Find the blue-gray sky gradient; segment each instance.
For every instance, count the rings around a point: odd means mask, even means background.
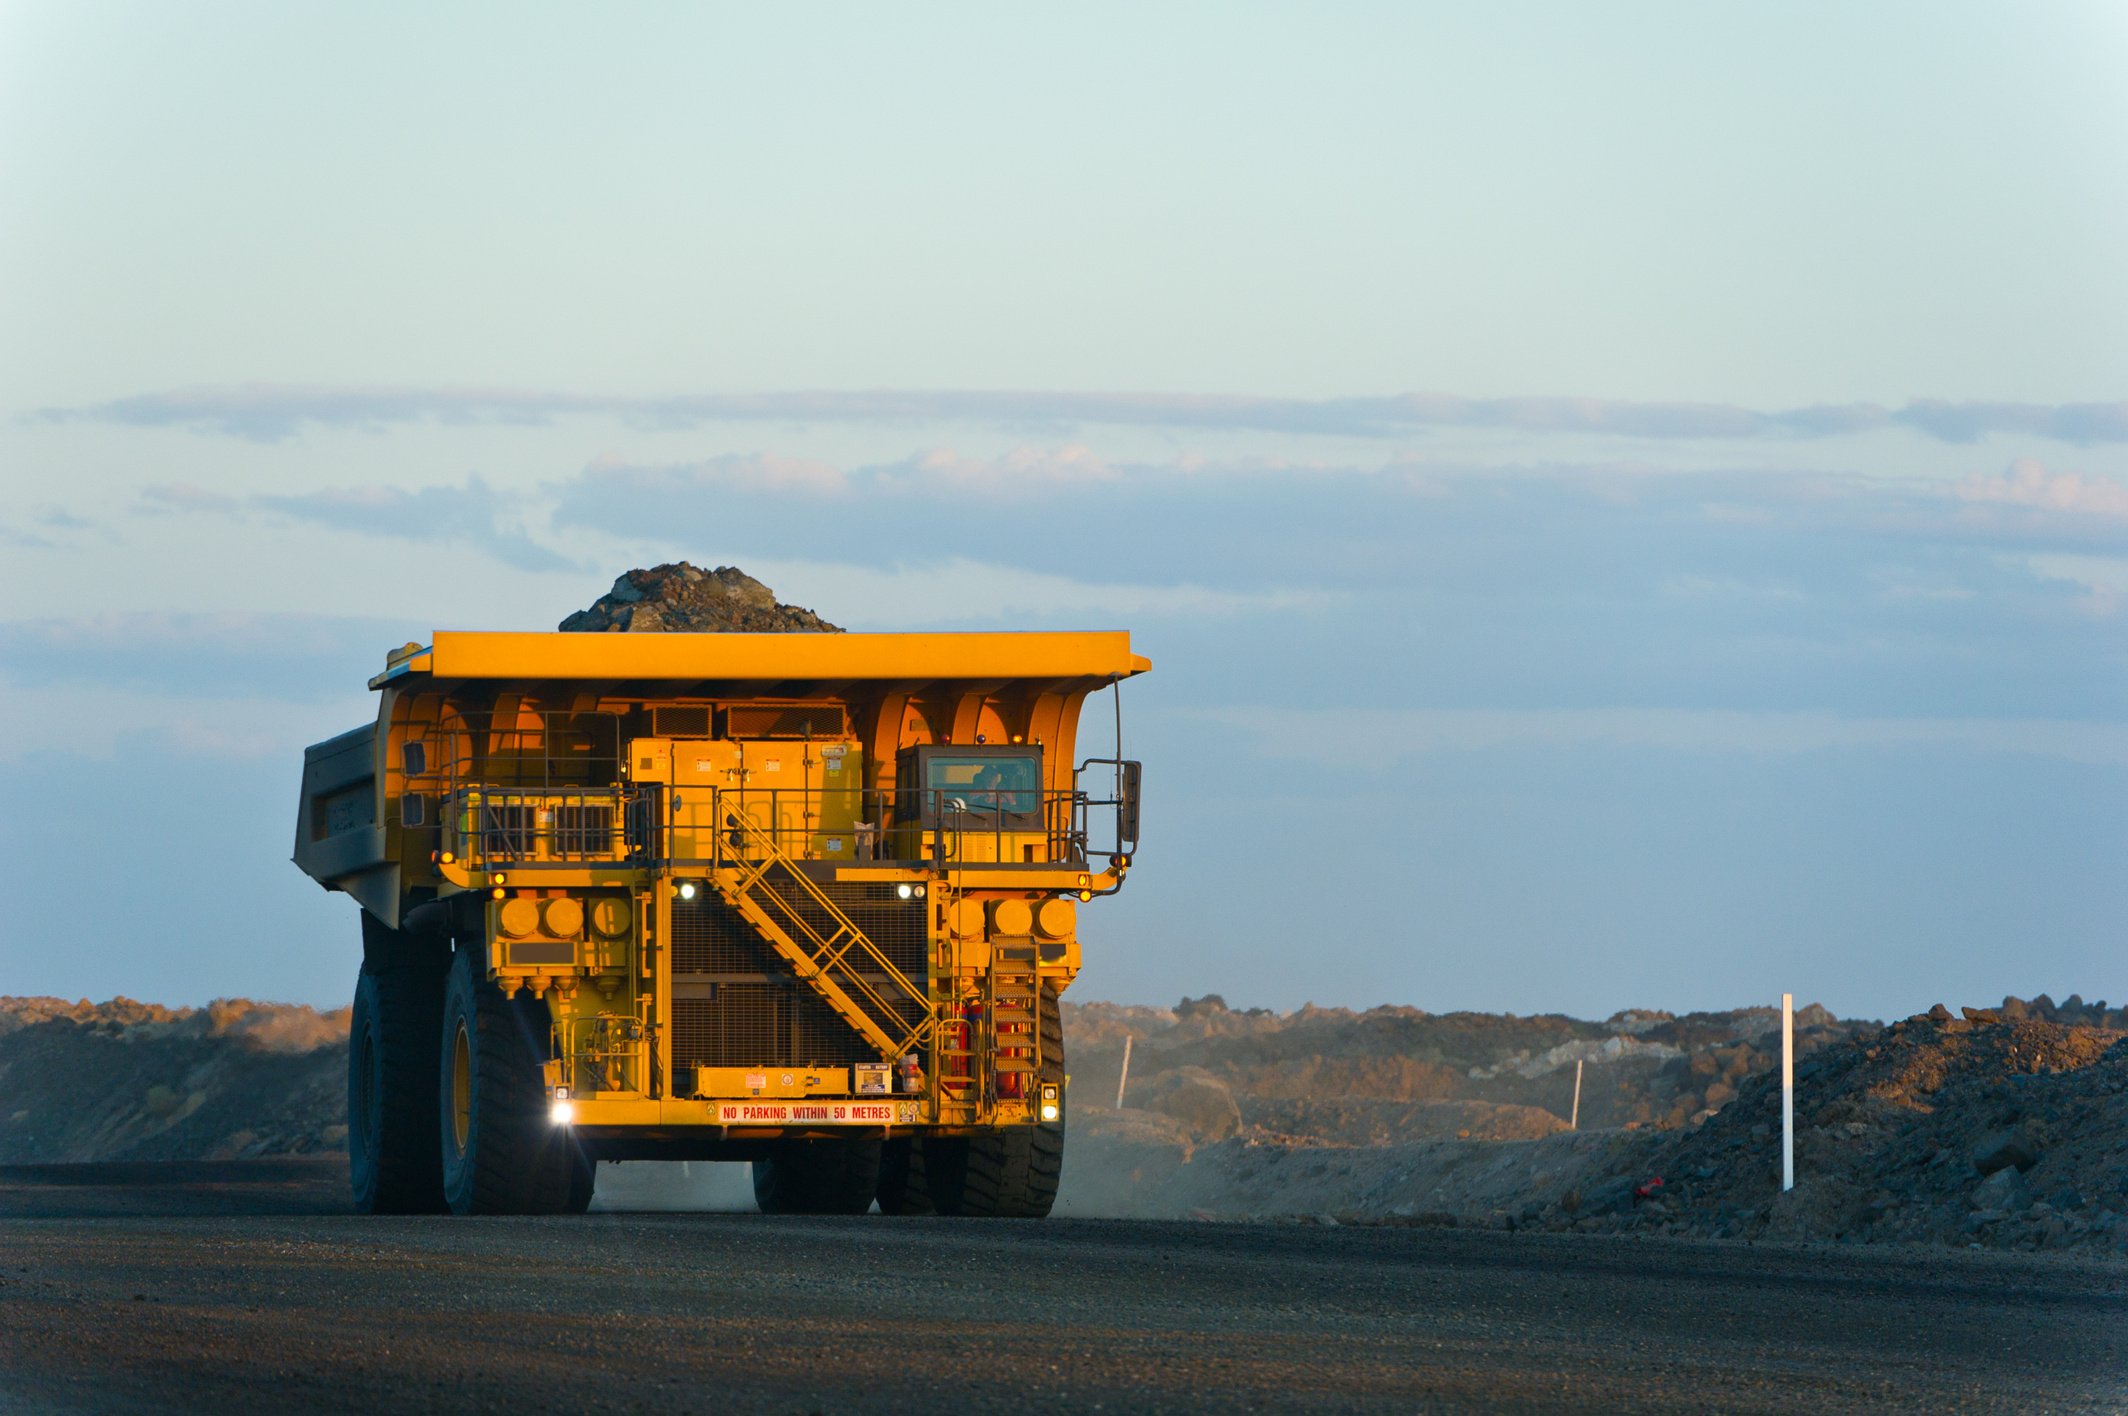
[[[2128,996],[2128,639],[2128,184],[2101,180],[2128,147],[2128,21],[2111,6],[1795,6],[1752,14],[1670,6],[1097,7],[1041,18],[977,8],[793,13],[78,5],[0,12],[0,316],[32,337],[0,342],[0,795],[0,876],[18,907],[0,938],[0,992],[341,999],[356,955],[351,910],[286,865],[300,746],[357,722],[384,649],[439,627],[548,628],[630,566],[670,558],[745,565],[788,597],[859,629],[1129,626],[1158,667],[1126,690],[1126,731],[1153,783],[1143,872],[1089,919],[1087,995],[1577,1011],[1732,1005],[1790,989],[1863,1014],[2036,991]]]

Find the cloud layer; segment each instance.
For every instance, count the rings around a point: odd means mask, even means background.
[[[1883,429],[1903,429],[1946,443],[1967,443],[2004,433],[2077,445],[2128,443],[2128,401],[2067,404],[1918,400],[1896,407],[1865,403],[1767,410],[1715,403],[1649,402],[1580,397],[1471,398],[1432,393],[1322,399],[1026,390],[832,390],[627,397],[550,390],[460,387],[334,386],[251,383],[151,392],[90,405],[39,410],[35,418],[148,427],[181,427],[258,441],[279,441],[312,426],[374,428],[407,423],[537,424],[569,416],[602,416],[657,427],[691,427],[717,423],[840,424],[972,423],[1050,429],[1096,426],[1328,435],[1377,439],[1412,435],[1433,428],[1497,429],[1540,434],[1570,433],[1652,439],[1832,438]]]
[[[333,529],[406,541],[473,545],[513,568],[536,572],[576,568],[575,560],[527,535],[522,522],[523,499],[500,494],[479,476],[471,476],[461,485],[440,484],[410,489],[376,484],[326,488],[295,494],[266,493],[237,498],[185,483],[153,484],[140,489],[139,509],[149,512],[205,513],[248,519],[262,516],[311,523]]]
[[[2128,722],[2049,719],[1857,717],[1825,712],[1758,712],[1738,710],[1619,708],[1524,710],[1233,709],[1209,710],[1197,716],[1246,730],[1260,756],[1320,760],[1320,742],[1368,742],[1368,764],[1439,753],[1614,746],[1691,753],[1741,753],[1771,757],[1850,749],[1912,748],[2049,757],[2087,765],[2128,767]]]

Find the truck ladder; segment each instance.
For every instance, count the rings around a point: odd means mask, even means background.
[[[990,968],[987,978],[982,1042],[994,1077],[1022,1073],[1019,1097],[1030,1097],[1032,1078],[1040,1072],[1039,974],[1037,945],[1030,936],[1003,936],[992,939]]]
[[[710,881],[724,899],[844,1021],[863,1036],[890,1062],[925,1045],[934,1026],[926,989],[909,979],[816,883],[799,870],[769,832],[739,811],[725,811],[722,820],[755,859],[716,866]],[[825,934],[768,878],[776,868],[829,923]],[[852,966],[862,965],[881,976],[884,986]],[[903,1015],[913,1005],[920,1019],[912,1025]]]

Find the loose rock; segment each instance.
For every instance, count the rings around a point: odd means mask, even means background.
[[[770,589],[734,566],[705,571],[685,561],[629,571],[617,579],[611,591],[585,610],[569,615],[558,627],[567,632],[840,632],[839,627],[800,607],[779,603]]]

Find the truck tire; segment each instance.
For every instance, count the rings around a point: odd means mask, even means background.
[[[569,1128],[552,1124],[542,1070],[547,1053],[548,1020],[545,1008],[530,998],[509,999],[486,977],[473,948],[460,948],[445,980],[438,1041],[437,1113],[443,1199],[453,1214],[553,1214],[570,1212],[579,1194],[587,1206],[591,1188],[581,1180],[587,1161]]]
[[[878,1187],[876,1193],[881,1213],[890,1216],[917,1216],[932,1215],[938,1212],[931,1197],[926,1168],[926,1142],[921,1138],[904,1137],[886,1141],[883,1145]]]
[[[440,1213],[444,1208],[437,1117],[437,1056],[434,1041],[440,1021],[442,982],[433,970],[371,971],[365,968],[358,976],[351,1018],[348,1087],[348,1142],[352,1196],[356,1211],[368,1214]]]
[[[880,1182],[882,1143],[876,1140],[859,1139],[835,1140],[779,1141],[771,1157],[752,1162],[752,1182],[758,1207],[765,1214],[828,1215],[861,1215],[869,1212]]]
[[[596,1163],[577,1146],[571,1146],[573,1153],[569,1184],[562,1211],[566,1214],[581,1215],[587,1212],[595,1192],[596,1178]]]
[[[535,1188],[525,1213],[580,1215],[587,1212],[595,1190],[596,1164],[580,1145],[565,1137],[566,1128],[557,1128],[557,1142],[563,1146],[563,1165],[542,1168],[534,1181]],[[542,1085],[541,1106],[546,1106]]]
[[[1039,1021],[1043,1061],[1038,1083],[1058,1085],[1060,1108],[1057,1122],[1009,1128],[974,1137],[920,1139],[928,1198],[940,1214],[987,1218],[1045,1218],[1053,1208],[1061,1176],[1065,1135],[1064,1054],[1060,1000],[1055,990],[1045,987],[1041,995]]]

